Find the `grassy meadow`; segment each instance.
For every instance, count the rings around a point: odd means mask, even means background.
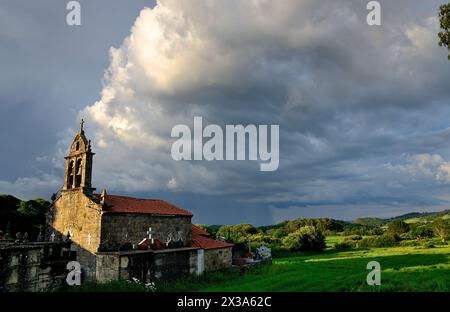
[[[157,291],[210,291],[214,292],[227,291],[247,292],[252,291],[336,291],[340,292],[359,291],[421,291],[450,291],[450,246],[437,246],[433,248],[426,248],[418,246],[356,249],[341,251],[333,249],[334,244],[340,241],[342,237],[328,237],[327,242],[327,250],[319,253],[305,253],[285,252],[274,258],[272,265],[264,265],[251,268],[244,272],[214,272],[205,274],[201,277],[190,276],[173,281],[156,283]],[[108,284],[98,285],[86,285],[75,290],[88,291],[144,291],[144,288],[121,281],[117,281]],[[381,286],[367,286],[366,277],[369,272],[366,268],[368,262],[373,260],[377,261],[382,265]]]
[[[299,254],[291,253],[274,259],[273,264],[254,268],[244,274],[234,273],[211,273],[199,278],[190,277],[158,287],[160,291],[428,291],[450,291],[450,246],[432,248],[412,247],[400,247],[376,248],[342,251],[328,250],[324,252],[315,254]],[[369,272],[366,268],[367,263],[372,260],[379,261],[382,270],[381,279],[381,286],[367,286],[366,277]]]

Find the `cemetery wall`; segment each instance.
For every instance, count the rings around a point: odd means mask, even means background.
[[[113,252],[99,252],[97,255],[97,271],[96,278],[99,283],[115,280],[130,280],[134,277],[145,284],[156,279],[170,279],[197,272],[197,248],[178,248],[176,249],[171,249],[155,251],[151,250],[145,251]]]
[[[66,268],[68,262],[74,259],[74,255],[70,253],[70,245],[63,243],[31,243],[27,244],[20,244],[0,245],[0,292],[31,292],[50,291],[58,288],[64,284],[67,273]]]
[[[215,271],[230,268],[232,264],[232,247],[227,247],[229,248],[211,249],[205,250],[204,263],[204,271]]]

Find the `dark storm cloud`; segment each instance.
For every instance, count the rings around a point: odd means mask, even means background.
[[[106,1],[101,0],[87,1],[80,1],[82,8],[82,27],[69,27],[66,23],[66,1],[53,0],[29,1],[3,1],[0,5],[0,117],[0,141],[2,145],[0,167],[0,179],[4,186],[0,192],[9,192],[25,196],[48,196],[48,192],[59,183],[53,182],[43,190],[32,190],[36,186],[20,183],[22,177],[37,177],[31,181],[39,182],[43,173],[52,174],[53,170],[52,158],[55,151],[55,142],[67,134],[66,129],[74,124],[79,110],[96,98],[101,88],[101,78],[108,63],[108,50],[110,46],[119,44],[127,34],[138,12],[145,5],[152,5],[149,1]],[[57,176],[61,176],[61,171],[56,171]]]
[[[260,223],[308,214],[349,218],[366,214],[387,215],[418,209],[440,209],[448,205],[447,193],[450,180],[449,118],[450,112],[449,64],[436,42],[438,1],[382,1],[382,27],[368,27],[364,1],[343,1],[215,2],[206,7],[204,1],[175,1],[165,0],[153,9],[143,10],[130,32],[130,26],[139,6],[128,10],[129,16],[116,23],[109,17],[87,19],[86,25],[76,32],[66,28],[55,30],[50,24],[61,18],[55,11],[53,17],[37,23],[36,32],[51,31],[57,32],[51,40],[35,35],[27,39],[2,34],[2,41],[12,46],[4,56],[19,58],[23,52],[26,66],[17,68],[1,57],[12,77],[23,76],[28,84],[25,94],[11,78],[1,84],[2,110],[11,117],[22,115],[24,125],[12,135],[5,134],[12,124],[2,125],[2,135],[14,147],[7,153],[4,168],[11,167],[20,148],[17,142],[45,142],[36,147],[34,143],[25,149],[36,156],[47,155],[58,138],[55,134],[73,121],[78,111],[89,120],[87,127],[97,151],[95,173],[97,185],[114,191],[152,197],[160,195],[194,211],[198,222],[210,223],[242,221]],[[280,168],[272,173],[259,172],[258,164],[250,162],[174,162],[170,157],[170,130],[177,123],[192,124],[193,116],[204,116],[204,123],[227,124],[280,124]],[[18,177],[34,175],[34,170],[25,166],[18,170],[7,169],[0,180],[11,181]],[[46,63],[22,46],[25,41],[51,53]],[[108,62],[104,57],[110,45],[120,47],[112,50],[108,73],[101,93],[100,77]],[[14,25],[27,11],[17,9],[13,19],[8,24]],[[86,13],[102,12],[103,1]],[[45,117],[50,121],[40,130],[26,131],[37,128]],[[38,166],[33,157],[20,160]],[[73,52],[73,40],[81,44]],[[60,149],[68,144],[67,140],[59,144]],[[65,48],[58,46],[61,37]],[[61,70],[68,61],[70,68]],[[51,169],[49,163],[43,172]]]

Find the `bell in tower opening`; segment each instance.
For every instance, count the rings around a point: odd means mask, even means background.
[[[80,128],[72,143],[68,154],[65,158],[66,162],[65,181],[63,189],[64,191],[77,190],[81,190],[86,193],[91,193],[95,190],[92,186],[91,182],[92,178],[92,162],[94,153],[92,153],[91,148],[90,140],[87,140],[84,131],[84,120],[82,119],[80,123]]]

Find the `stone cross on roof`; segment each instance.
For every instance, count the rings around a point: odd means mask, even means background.
[[[80,124],[80,132],[81,134],[84,130],[83,131],[84,123],[85,123],[84,119],[81,119]]]

